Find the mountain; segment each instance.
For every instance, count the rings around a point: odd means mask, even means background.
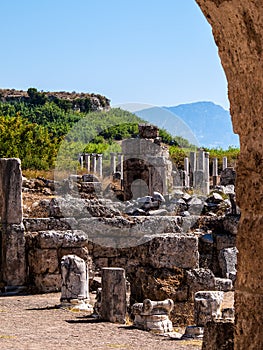
[[[195,102],[197,103],[183,104],[177,106],[163,107],[173,113],[184,121],[190,128],[201,146],[212,148],[216,147],[226,149],[230,146],[239,147],[239,140],[238,135],[234,134],[232,126],[230,113],[219,105],[217,105],[212,102]]]

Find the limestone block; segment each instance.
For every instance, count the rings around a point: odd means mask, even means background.
[[[34,282],[37,289],[39,293],[47,293],[56,292],[60,291],[61,287],[61,275],[59,274],[46,274],[42,275],[35,275],[34,278]]]
[[[220,291],[225,291],[223,292],[231,291],[233,288],[233,284],[231,279],[224,278],[220,278],[216,277],[215,280],[215,290]]]
[[[98,177],[96,175],[92,174],[86,174],[82,175],[82,181],[85,182],[94,182],[99,183],[100,181]]]
[[[16,158],[8,158],[10,159],[0,158],[0,189],[1,205],[1,219],[2,223],[9,224],[20,224],[22,221],[23,212],[22,211],[22,182],[21,161]]]
[[[69,302],[73,299],[82,300],[89,300],[89,289],[88,270],[86,264],[84,260],[75,255],[65,255],[61,260],[61,275],[62,279],[61,292],[61,302]]]
[[[236,271],[237,259],[237,250],[236,246],[231,248],[226,248],[221,250],[218,257],[219,261],[220,269],[221,267],[223,277],[228,278],[229,278],[234,282],[236,278],[236,274],[237,270]]]
[[[27,232],[34,232],[52,230],[69,230],[73,228],[77,227],[78,223],[77,222],[74,218],[63,218],[59,219],[51,218],[24,218],[23,222],[25,226]]]
[[[224,186],[231,185],[235,185],[236,176],[236,172],[233,167],[228,167],[222,171],[220,177],[220,185]]]
[[[87,217],[89,216],[86,209],[85,203],[82,199],[73,197],[69,195],[67,195],[64,197],[53,198],[50,203],[50,214],[48,214],[52,217],[58,218],[69,217],[79,218],[83,217]]]
[[[226,232],[232,235],[236,235],[237,234],[238,226],[240,218],[239,216],[225,216],[223,220],[223,227]]]
[[[50,274],[59,273],[59,263],[57,251],[56,249],[34,249],[36,250],[31,250],[28,255],[28,259],[30,271],[30,273],[37,274]]]
[[[235,311],[234,307],[230,308],[223,308],[221,312],[221,318],[225,320],[230,320],[234,321]]]
[[[152,139],[154,139],[158,137],[159,135],[159,131],[158,127],[154,126],[155,125],[145,124],[139,124],[139,134],[141,138]]]
[[[205,326],[207,322],[220,317],[221,315],[221,307],[223,300],[224,296],[224,292],[220,291],[200,291],[196,293],[195,294],[194,304],[195,312],[194,316],[195,320],[195,324],[198,326],[204,327]]]
[[[194,300],[194,294],[199,291],[202,290],[215,290],[215,277],[213,273],[210,269],[201,268],[197,268],[192,270],[186,271],[186,283],[189,287],[189,296],[190,300]]]
[[[126,285],[125,270],[121,268],[102,268],[102,283],[101,304],[101,308],[100,313],[103,320],[115,323],[126,323],[126,310],[127,306],[126,295]]]
[[[236,328],[236,334],[235,343],[236,349],[263,349],[263,329],[262,331],[263,317],[262,309],[263,301],[263,297],[261,294],[257,294],[253,292],[247,292],[235,291],[235,308],[236,312],[235,316]],[[254,315],[251,318],[251,312]]]
[[[184,333],[183,338],[203,338],[204,331],[204,327],[196,326],[187,326]]]
[[[135,317],[133,322],[134,326],[141,329],[153,331],[154,332],[164,334],[162,333],[172,332],[173,330],[172,322],[169,319],[169,315],[172,310],[174,306],[174,302],[170,299],[168,299],[161,301],[152,301],[149,299],[145,299],[143,303],[137,303],[132,306],[132,313]]]
[[[0,258],[1,262],[2,278],[4,283],[8,286],[20,286],[25,284],[26,280],[26,264],[25,249],[24,224],[2,224],[1,233],[1,237],[2,241],[0,244],[2,249],[1,253],[2,255]]]
[[[218,251],[219,251],[225,248],[231,248],[236,246],[236,236],[224,234],[219,234],[215,236],[216,243],[216,247]]]
[[[234,350],[234,322],[221,320],[214,321],[208,321],[204,329],[204,334],[203,341],[202,350]]]
[[[52,230],[48,231],[39,231],[38,235],[35,237],[36,245],[37,247],[45,249],[46,248],[48,249],[66,247],[82,247],[87,246],[88,242],[88,239],[84,232],[79,230],[75,230],[59,231]]]
[[[87,247],[78,247],[70,246],[72,247],[63,248],[63,247],[58,249],[57,251],[58,255],[58,259],[60,262],[64,255],[70,255],[72,254],[77,256],[82,259],[87,263],[88,263],[90,259],[89,252]]]
[[[152,331],[152,332],[162,334],[173,332],[173,327],[172,323],[169,319],[169,315],[142,315],[144,316],[139,315],[135,315],[135,318],[133,324],[135,327],[140,329]]]
[[[175,267],[189,269],[193,269],[198,267],[199,263],[198,242],[198,238],[192,235],[187,235],[172,233],[154,235],[152,239],[149,242],[149,262],[153,267],[158,268],[171,268]]]

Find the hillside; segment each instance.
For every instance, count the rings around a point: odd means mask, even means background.
[[[21,159],[23,169],[49,169],[53,167],[62,142],[73,127],[73,131],[64,144],[69,147],[65,150],[65,158],[68,152],[77,161],[78,152],[88,151],[95,152],[110,151],[110,147],[117,148],[116,140],[120,140],[125,137],[129,137],[139,132],[134,128],[141,120],[134,114],[116,109],[110,109],[110,100],[103,96],[95,94],[86,94],[47,92],[38,91],[34,88],[30,88],[27,92],[14,90],[0,90],[0,157],[16,157]]]
[[[40,105],[46,102],[53,102],[65,110],[73,110],[83,112],[87,112],[99,110],[106,110],[110,108],[110,100],[104,96],[99,94],[89,93],[82,93],[59,91],[61,92],[49,92],[39,91],[34,88],[30,88],[26,91],[22,90],[8,89],[0,89],[0,102],[20,102],[31,103]]]
[[[198,102],[194,103],[177,105],[179,106],[164,107],[182,119],[191,129],[195,135],[198,141],[200,146],[211,148],[219,147],[226,149],[230,146],[239,147],[239,139],[237,135],[233,133],[230,112],[222,108],[222,107],[211,102]]]

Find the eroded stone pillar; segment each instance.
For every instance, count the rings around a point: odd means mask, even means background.
[[[121,268],[102,268],[102,281],[101,304],[101,308],[100,312],[102,320],[108,321],[114,323],[125,323],[126,315],[126,285],[125,270]]]
[[[190,186],[195,186],[194,181],[194,174],[196,170],[196,152],[190,152],[189,160],[190,164]]]
[[[114,152],[110,153],[110,170],[112,176],[116,171],[116,153],[112,153]]]
[[[214,38],[219,50],[221,60],[228,82],[228,90],[231,108],[231,113],[234,130],[240,137],[240,157],[238,162],[236,188],[237,202],[241,211],[241,216],[237,238],[238,259],[237,268],[237,279],[235,287],[235,350],[263,349],[263,314],[262,310],[263,300],[263,271],[262,267],[263,253],[263,234],[262,230],[263,218],[263,204],[262,200],[263,188],[263,146],[262,142],[263,128],[263,64],[263,10],[262,1],[234,0],[230,1],[222,0],[196,0],[212,27]]]
[[[85,168],[86,168],[89,173],[90,171],[91,166],[90,159],[91,155],[87,153],[85,155],[84,153],[84,158]]]
[[[1,230],[1,260],[0,258],[1,266],[0,270],[1,272],[0,278],[5,286],[21,286],[25,284],[26,280],[25,244],[22,205],[22,180],[21,163],[19,159],[12,158],[14,159],[0,159],[0,187],[1,209],[1,221],[2,225]]]
[[[97,154],[97,173],[100,178],[102,178],[103,172],[103,167],[102,158],[102,154]]]
[[[217,158],[213,158],[213,175],[212,173],[213,179],[213,188],[215,188],[217,186],[218,182],[218,160]]]
[[[97,173],[97,154],[93,153],[95,154],[91,154],[91,170],[94,174]]]
[[[60,300],[63,305],[68,305],[73,306],[70,308],[86,311],[90,311],[91,314],[93,310],[89,302],[89,286],[88,269],[85,261],[79,257],[73,254],[63,256],[61,260],[61,275],[62,279],[61,292],[61,296]]]
[[[228,161],[227,157],[223,157],[223,160],[222,163],[223,161],[222,170],[225,170],[228,166]]]
[[[204,152],[204,194],[207,195],[209,194],[210,190],[210,177],[209,160],[209,152]]]
[[[189,185],[189,159],[190,158],[186,157],[184,159],[184,163],[185,179],[185,185],[184,183],[185,187],[187,187],[188,189]]]

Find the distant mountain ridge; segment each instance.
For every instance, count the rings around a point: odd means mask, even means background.
[[[239,147],[239,139],[238,135],[234,134],[232,126],[230,113],[222,107],[212,102],[196,102],[194,103],[176,105],[178,106],[162,107],[175,114],[187,124],[195,135],[198,141],[200,146],[212,148],[220,148],[226,149],[230,146]]]

